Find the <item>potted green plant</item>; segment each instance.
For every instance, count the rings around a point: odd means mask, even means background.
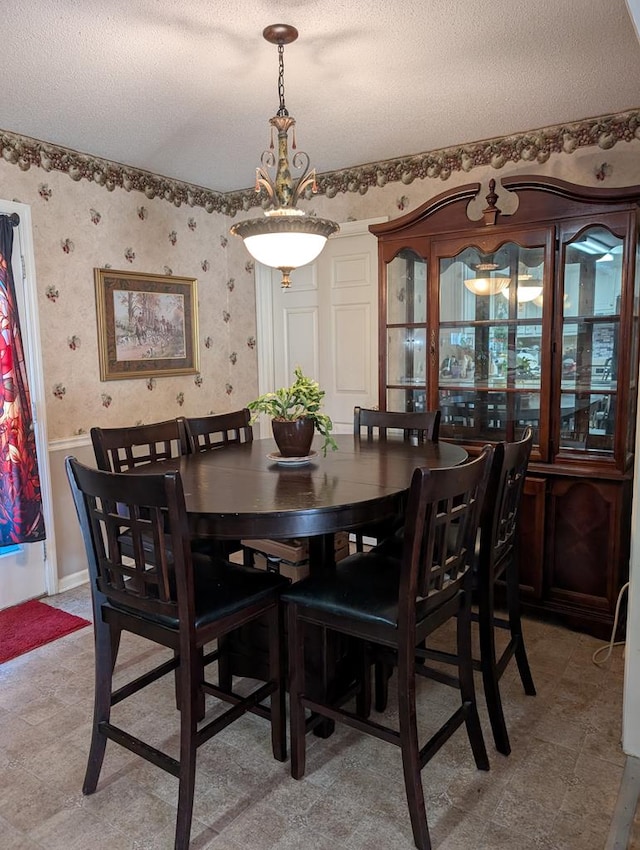
[[[291,386],[264,394],[247,405],[253,415],[251,422],[255,422],[259,414],[265,414],[271,417],[274,438],[283,457],[303,457],[308,456],[315,429],[325,438],[322,448],[324,456],[329,447],[333,450],[338,448],[331,434],[333,424],[331,418],[325,413],[320,412],[325,391],[321,390],[317,382],[305,376],[299,366],[294,369],[295,380]]]

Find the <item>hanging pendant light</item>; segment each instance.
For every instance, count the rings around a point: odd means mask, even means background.
[[[262,35],[267,41],[278,46],[279,66],[278,86],[279,108],[275,116],[270,119],[270,124],[277,132],[277,159],[274,153],[273,132],[272,128],[271,148],[262,154],[261,164],[256,170],[256,193],[263,189],[267,192],[271,205],[263,217],[239,222],[230,228],[231,233],[242,238],[248,251],[258,262],[282,271],[282,288],[290,287],[290,273],[294,269],[312,262],[321,252],[329,236],[340,229],[337,223],[330,220],[315,218],[296,208],[296,202],[309,187],[313,193],[317,191],[315,169],[309,171],[310,159],[304,151],[295,152],[290,167],[288,149],[288,131],[295,127],[295,119],[289,114],[285,104],[284,79],[284,45],[297,40],[298,31],[290,25],[276,24],[265,28]],[[291,174],[291,167],[302,172],[295,180]],[[292,148],[296,149],[294,128]],[[275,169],[275,177],[271,176],[269,169]]]

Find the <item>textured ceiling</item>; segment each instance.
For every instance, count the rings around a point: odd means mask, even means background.
[[[270,135],[268,121],[278,108],[277,49],[260,35],[266,25],[282,22],[297,26],[300,39],[285,48],[286,105],[296,120],[297,141],[319,173],[640,107],[640,44],[625,0],[454,0],[241,0],[4,0],[2,11],[4,85],[0,101],[0,128],[219,191],[248,188]]]

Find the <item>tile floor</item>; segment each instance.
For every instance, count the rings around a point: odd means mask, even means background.
[[[620,743],[623,659],[618,649],[602,669],[590,660],[600,641],[557,626],[526,620],[526,639],[538,696],[526,697],[511,669],[503,680],[503,695],[512,741],[512,755],[506,759],[494,750],[480,692],[479,702],[492,769],[487,773],[476,771],[463,728],[458,731],[423,772],[433,846],[439,850],[603,850],[607,837],[625,762]],[[92,631],[89,627],[0,666],[0,847],[12,850],[172,850],[178,781],[109,741],[97,793],[84,798],[81,789],[90,734],[93,664]],[[306,775],[301,782],[290,779],[288,765],[272,760],[266,722],[252,715],[241,719],[200,749],[191,848],[201,850],[411,850],[413,843],[403,789],[399,750],[341,727],[328,741],[310,737]],[[149,730],[149,740],[176,754],[176,717],[170,676],[114,711],[114,719],[131,723],[136,731]],[[151,661],[158,651],[143,641],[124,636],[116,675],[123,679]],[[457,695],[434,682],[420,681],[425,728],[436,722]],[[90,618],[88,590],[86,586],[46,601]]]
[[[635,816],[631,828],[629,836],[628,850],[640,850],[640,802],[637,806]]]

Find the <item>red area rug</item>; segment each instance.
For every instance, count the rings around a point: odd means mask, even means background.
[[[32,600],[0,611],[0,664],[29,651],[89,625],[87,620],[36,600]]]

